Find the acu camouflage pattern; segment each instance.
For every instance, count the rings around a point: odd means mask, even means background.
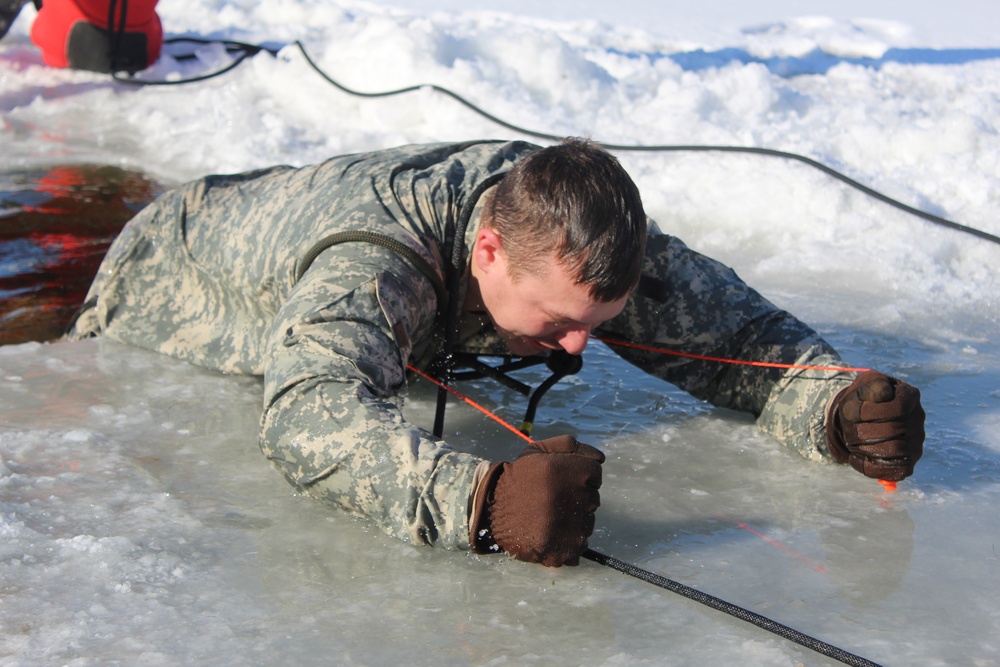
[[[417,146],[339,157],[305,168],[278,167],[239,175],[206,177],[163,195],[128,224],[107,255],[69,338],[102,335],[225,372],[264,375],[264,400],[259,443],[264,454],[297,489],[375,521],[389,534],[411,542],[468,549],[468,504],[480,458],[458,450],[403,420],[398,393],[406,381],[406,364],[423,357],[435,339],[437,304],[431,280],[391,250],[367,243],[340,243],[322,252],[296,282],[299,264],[318,241],[338,231],[370,230],[404,243],[446,276],[449,250],[461,209],[478,183],[538,148],[524,142],[473,142]],[[646,260],[644,286],[620,316],[601,327],[599,335],[709,355],[809,364],[840,365],[836,353],[809,328],[764,300],[727,268],[696,253],[653,227]],[[826,404],[854,375],[825,372],[790,372],[708,363],[616,348],[630,362],[715,404],[756,414],[761,428],[813,459],[828,458],[823,423]],[[464,327],[463,351],[495,351],[502,344],[489,326],[471,317]],[[470,244],[479,220],[478,209],[463,242]]]
[[[678,239],[661,233],[651,221],[642,280],[621,314],[595,331],[599,337],[637,343],[699,356],[801,366],[846,367],[835,350],[811,329],[752,290],[728,267],[690,249]],[[665,380],[714,405],[754,414],[760,428],[812,461],[834,462],[826,441],[825,414],[829,401],[858,375],[852,372],[777,369],[694,359],[610,345],[617,354],[647,372]]]

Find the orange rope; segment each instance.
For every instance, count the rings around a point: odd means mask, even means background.
[[[406,365],[408,369],[460,399],[504,427],[531,443],[535,442],[530,437],[502,419],[497,415],[456,390],[451,388],[432,376],[410,365]],[[826,573],[825,568],[790,548],[742,522],[723,515],[722,518],[735,524],[740,528],[748,531],[775,547],[800,560],[810,565],[819,572]]]
[[[653,347],[639,344],[602,338],[595,336],[590,337],[609,345],[615,345],[681,357],[714,362],[782,369],[809,370],[840,372],[857,372],[862,373],[872,370],[868,368],[803,365],[741,360],[706,356]],[[895,482],[879,479],[879,483],[883,485],[887,494],[895,491],[897,486]]]
[[[407,368],[412,371],[455,396],[492,419],[504,427],[510,430],[530,443],[534,442],[531,438],[495,414],[464,395],[441,382],[437,379],[422,371],[408,364]]]
[[[609,345],[614,345],[698,360],[732,364],[784,369],[829,371],[840,372],[865,372],[872,369],[865,368],[830,366],[822,366],[787,364],[782,363],[741,360],[708,356],[682,352],[622,341],[608,339],[592,336],[594,339]]]

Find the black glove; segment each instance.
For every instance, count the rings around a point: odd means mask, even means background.
[[[473,515],[470,521],[470,544],[477,553],[495,552],[494,545],[518,559],[550,566],[577,565],[595,525],[595,513],[600,503],[601,465],[606,458],[602,452],[567,435],[536,442],[526,447],[513,463],[502,462],[492,465],[477,489],[473,501]]]
[[[840,392],[831,402],[827,417],[827,439],[831,452],[838,461],[849,464],[856,470],[869,477],[890,481],[899,481],[912,474],[923,450],[925,413],[921,405],[919,390],[907,383],[875,371],[867,371],[856,378],[852,384]]]

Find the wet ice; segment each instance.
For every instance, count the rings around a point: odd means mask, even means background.
[[[807,650],[596,565],[550,570],[506,560],[410,547],[359,521],[294,493],[257,451],[258,380],[219,375],[106,341],[0,347],[0,660],[5,664],[722,664],[830,664]],[[537,418],[538,437],[572,431],[609,454],[593,548],[716,595],[886,665],[992,664],[997,653],[998,497],[1000,491],[999,252],[995,246],[896,212],[803,166],[747,156],[622,154],[654,219],[692,245],[727,262],[774,301],[815,325],[851,362],[899,375],[921,387],[928,414],[928,448],[915,476],[892,494],[845,468],[809,464],[759,433],[747,417],[709,407],[649,380],[598,344],[588,351],[584,371],[548,392]],[[167,31],[221,32],[251,40],[302,40],[323,67],[368,90],[432,80],[459,89],[505,119],[546,130],[634,143],[754,144],[806,153],[915,205],[997,234],[1000,72],[987,29],[999,17],[970,17],[968,43],[938,37],[924,14],[900,5],[893,22],[792,19],[779,15],[733,27],[702,13],[694,28],[561,22],[528,14],[396,12],[370,4],[160,2]],[[425,90],[405,101],[362,101],[327,88],[294,52],[255,58],[220,80],[178,89],[127,89],[91,73],[47,71],[27,41],[30,7],[0,45],[0,138],[7,170],[75,162],[121,165],[167,182],[408,142],[516,136]],[[458,404],[449,410],[448,427],[478,452],[513,457],[522,443]],[[467,391],[516,424],[524,399],[494,384],[476,382]],[[728,47],[763,58],[794,57],[816,72],[788,77],[762,63],[717,58]],[[847,59],[926,45],[951,52],[871,67]],[[407,415],[429,426],[435,392],[417,383],[408,390]],[[167,59],[157,73],[169,75],[188,67]]]

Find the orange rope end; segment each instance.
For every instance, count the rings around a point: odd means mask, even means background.
[[[897,483],[898,482],[880,479],[878,481],[884,488],[887,493],[891,493],[895,491],[897,487]]]

